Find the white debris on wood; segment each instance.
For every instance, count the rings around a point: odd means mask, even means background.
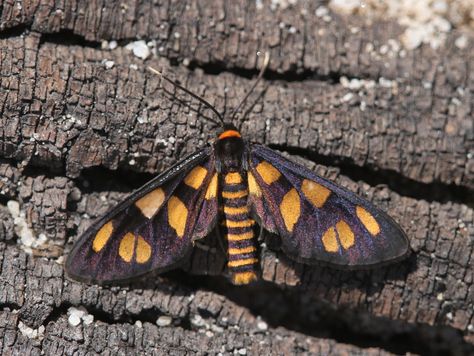
[[[316,9],[315,14],[318,17],[323,17],[328,15],[329,13],[329,11],[327,7],[323,6],[320,6]]]
[[[41,325],[38,329],[33,329],[29,327],[22,322],[20,321],[18,325],[18,329],[19,329],[22,335],[30,339],[37,339],[42,340],[44,337],[45,326]]]
[[[407,28],[400,37],[401,42],[406,49],[412,50],[423,44],[428,44],[435,49],[444,44],[447,38],[447,34],[454,28],[458,28],[467,27],[471,29],[474,28],[474,11],[472,5],[472,0],[420,0],[416,1],[408,0],[389,0],[385,1],[377,0],[330,0],[328,5],[331,10],[348,15],[358,15],[372,19],[376,18],[380,19],[391,18],[395,19],[399,24]]]
[[[367,89],[371,89],[375,87],[376,83],[374,80],[369,80],[354,78],[350,80],[347,77],[343,76],[340,79],[340,84],[345,88],[347,88],[353,90]]]
[[[206,322],[205,321],[199,314],[195,314],[191,319],[191,321],[190,321],[192,325],[198,328],[204,327],[206,326]]]
[[[468,39],[467,36],[463,35],[462,35],[456,39],[455,42],[455,46],[459,48],[459,49],[463,49],[467,47],[468,43]]]
[[[106,60],[104,64],[105,68],[108,69],[112,69],[114,67],[115,63],[114,61],[110,60]]]
[[[14,228],[16,235],[20,238],[18,242],[22,246],[20,246],[27,254],[32,254],[32,249],[37,248],[45,244],[48,240],[45,234],[40,234],[36,237],[32,229],[28,225],[26,220],[26,216],[25,212],[20,209],[19,202],[11,200],[7,202],[7,207],[13,219],[14,224]]]
[[[144,40],[140,40],[138,41],[132,42],[128,44],[127,44],[125,48],[131,51],[137,57],[143,60],[147,59],[151,54],[151,51],[147,44]]]
[[[172,318],[169,316],[164,316],[164,315],[157,318],[156,324],[161,327],[167,326],[171,325],[172,321]]]
[[[81,324],[82,321],[85,325],[90,325],[94,320],[94,319],[93,315],[89,314],[88,313],[86,309],[82,307],[77,308],[75,307],[70,307],[67,312],[68,316],[68,323],[72,326],[77,326]]]
[[[296,5],[297,1],[298,0],[271,0],[270,9],[272,10],[276,10],[277,8],[284,9],[288,8],[288,7]]]
[[[262,331],[266,331],[268,329],[268,325],[267,323],[263,321],[259,321],[257,324],[257,328]]]

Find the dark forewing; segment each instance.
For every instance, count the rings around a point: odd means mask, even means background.
[[[153,270],[167,270],[180,263],[193,246],[192,241],[205,236],[215,225],[217,217],[217,206],[214,159],[210,155],[210,149],[203,149],[180,162],[133,193],[120,204],[112,209],[89,228],[75,245],[67,259],[66,268],[68,275],[75,279],[101,283],[114,281],[127,280]]]
[[[289,257],[304,263],[313,263],[319,261],[348,267],[367,266],[375,265],[402,258],[409,253],[409,243],[404,232],[389,216],[353,193],[317,175],[308,169],[292,162],[272,150],[260,145],[252,145],[250,156],[250,171],[257,185],[256,194],[251,195],[251,202],[258,219],[266,229],[277,232],[282,237],[282,249]],[[270,220],[267,215],[272,215]]]

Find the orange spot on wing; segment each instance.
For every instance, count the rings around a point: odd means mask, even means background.
[[[119,255],[124,261],[130,263],[133,257],[135,241],[135,235],[129,232],[130,233],[125,234],[121,241],[120,240],[119,251]]]
[[[156,213],[163,203],[165,198],[165,194],[161,187],[150,192],[135,202],[135,206],[141,211],[141,213],[149,219]]]
[[[354,245],[355,239],[354,233],[353,232],[350,227],[345,221],[341,220],[336,224],[336,229],[340,243],[344,249],[347,249]]]
[[[217,196],[218,182],[217,172],[212,178],[210,182],[205,195],[205,199],[208,200],[215,198]]]
[[[336,237],[336,232],[334,228],[335,227],[331,227],[323,234],[322,239],[323,245],[326,251],[329,252],[337,252],[339,248],[338,243]]]
[[[185,178],[184,180],[185,184],[195,189],[198,189],[202,184],[207,174],[207,170],[204,168],[200,166],[196,166],[191,170]]]
[[[300,198],[298,193],[295,188],[291,188],[284,196],[280,205],[280,211],[284,221],[287,231],[292,232],[294,227],[300,216],[301,211],[300,202]]]
[[[317,183],[307,179],[304,179],[302,184],[301,189],[304,195],[315,207],[320,208],[322,207],[332,192],[327,188]]]
[[[187,220],[188,210],[184,204],[178,197],[172,196],[168,202],[168,221],[171,227],[175,230],[178,237],[183,237],[184,235]]]
[[[149,245],[147,241],[145,241],[143,237],[139,235],[138,237],[135,254],[136,252],[136,261],[139,263],[144,263],[148,262],[151,256],[151,248],[150,243]]]
[[[260,187],[256,181],[255,178],[251,172],[249,170],[248,175],[248,187],[250,194],[255,196],[257,197],[261,197],[262,193]]]
[[[236,137],[240,138],[241,136],[239,132],[235,130],[226,130],[220,134],[218,138],[221,139],[223,139],[231,137]]]
[[[262,161],[256,166],[256,170],[266,184],[269,185],[278,180],[281,175],[281,174],[274,166],[267,162],[266,161]]]
[[[380,227],[379,225],[371,213],[370,213],[362,207],[357,205],[356,209],[356,213],[359,219],[372,236],[376,236],[380,231]]]
[[[109,221],[101,227],[99,231],[97,233],[93,241],[92,247],[95,252],[97,253],[102,250],[103,246],[104,247],[111,236],[113,231],[113,226],[111,221]]]

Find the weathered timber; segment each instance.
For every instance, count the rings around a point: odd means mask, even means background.
[[[65,2],[58,8],[52,1],[34,1],[19,7],[13,2],[4,2],[0,8],[0,304],[0,349],[6,354],[132,353],[169,354],[259,353],[369,354],[442,352],[467,353],[474,342],[474,197],[473,35],[463,51],[449,44],[435,51],[425,46],[402,55],[382,55],[376,50],[403,30],[390,20],[367,23],[361,18],[346,18],[333,14],[330,23],[312,15],[319,4],[300,2],[284,10],[221,1],[195,2]],[[270,49],[272,59],[260,95],[256,94],[249,114],[241,123],[245,137],[281,150],[313,169],[377,203],[405,228],[415,253],[405,262],[371,271],[339,271],[323,266],[303,266],[287,260],[282,254],[266,251],[262,262],[264,282],[248,288],[231,287],[218,275],[223,262],[216,254],[197,251],[183,272],[148,278],[128,286],[104,287],[90,286],[65,279],[60,257],[92,221],[152,176],[216,137],[210,111],[145,70],[148,64],[161,69],[216,105],[218,110],[229,112],[244,94],[258,70],[256,51]],[[31,255],[23,251],[13,219],[6,206],[8,200],[19,201],[23,218],[37,235],[44,234],[48,241]],[[92,326],[68,324],[68,308],[82,306],[95,317]],[[124,47],[138,39],[152,41],[154,53],[144,62]],[[344,87],[342,77],[365,79],[367,85],[357,91]],[[155,322],[161,316],[169,316],[172,324],[159,327]],[[40,331],[41,336],[30,338],[27,326]],[[104,41],[118,41],[118,47],[112,50]]]

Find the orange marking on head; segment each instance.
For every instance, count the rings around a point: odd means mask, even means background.
[[[220,134],[218,138],[221,139],[229,138],[231,137],[235,137],[240,138],[241,136],[239,132],[235,130],[226,130]]]

